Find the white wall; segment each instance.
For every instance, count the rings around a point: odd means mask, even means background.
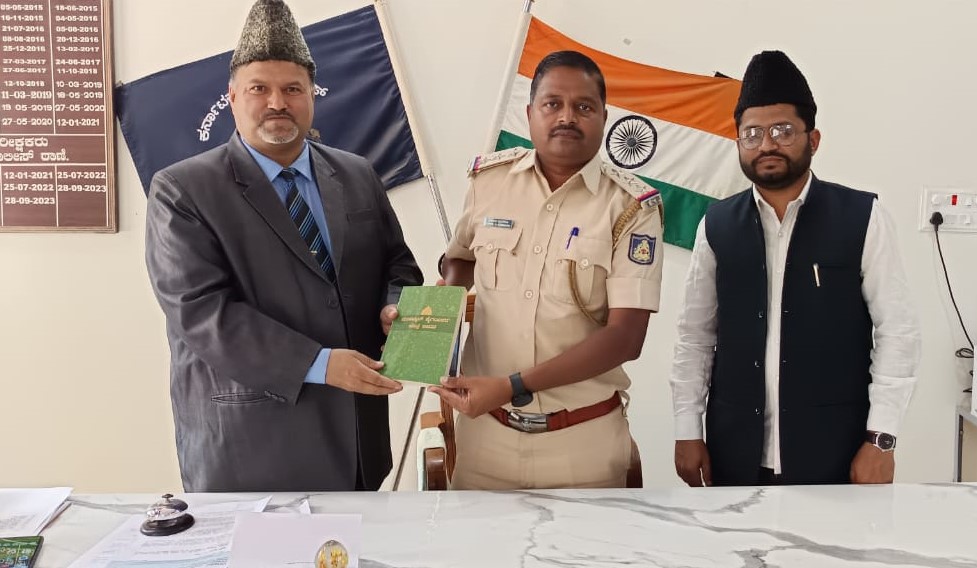
[[[581,42],[629,59],[688,72],[741,76],[750,56],[761,49],[782,48],[799,64],[815,91],[823,140],[813,166],[820,177],[878,193],[900,227],[898,237],[922,319],[924,344],[919,386],[899,439],[897,481],[943,481],[950,480],[955,406],[967,366],[954,360],[952,351],[964,343],[946,296],[932,234],[916,230],[919,192],[925,187],[977,188],[971,101],[977,100],[977,82],[972,71],[977,42],[969,28],[977,8],[967,1],[936,0],[925,3],[829,0],[784,3],[767,0],[689,0],[677,3],[642,0],[538,0],[533,13]],[[119,135],[118,160],[120,231],[117,235],[0,234],[0,457],[0,486],[70,484],[82,491],[156,491],[180,489],[168,396],[167,353],[162,318],[148,285],[143,262],[144,198],[128,151]],[[419,123],[417,130],[426,140],[451,221],[460,213],[468,159],[483,147],[523,0],[387,0]],[[114,0],[116,79],[123,82],[234,47],[250,0],[170,1]],[[673,485],[670,403],[667,378],[689,252],[667,247],[661,313],[653,317],[642,359],[628,366],[633,380],[632,430],[641,447],[647,486]],[[426,183],[416,182],[390,194],[411,244],[431,282],[443,242]],[[948,235],[942,238],[957,297],[970,326],[977,332],[977,265],[973,263],[974,236]],[[364,5],[363,0],[291,0],[294,13],[303,25]],[[394,398],[394,434],[403,440],[413,398],[409,392]]]

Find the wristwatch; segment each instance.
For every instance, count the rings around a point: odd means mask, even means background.
[[[866,431],[866,441],[884,452],[889,452],[894,450],[896,446],[896,437],[888,433],[872,431]]]
[[[512,406],[517,407],[524,407],[533,401],[533,393],[526,388],[525,386],[520,372],[515,372],[509,376],[510,383],[512,388],[513,395],[511,401]]]

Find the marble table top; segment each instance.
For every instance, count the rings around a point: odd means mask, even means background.
[[[438,492],[275,494],[267,511],[291,507],[308,496],[314,513],[360,513],[363,520],[363,551],[359,565],[366,568],[608,567],[612,566],[732,568],[788,567],[792,568],[977,567],[977,484],[888,485],[884,486],[805,486],[766,488],[680,488],[629,490],[569,490],[513,492]],[[44,531],[45,540],[36,568],[64,568],[133,514],[142,514],[158,495],[73,495],[71,506]],[[192,494],[184,497],[193,505],[253,498],[261,494]]]

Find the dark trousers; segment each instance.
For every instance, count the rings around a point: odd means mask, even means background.
[[[782,474],[775,474],[773,469],[761,467],[759,467],[758,478],[757,486],[772,486],[783,485],[784,483]]]

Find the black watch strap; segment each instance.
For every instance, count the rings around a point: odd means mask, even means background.
[[[526,394],[530,392],[525,386],[520,372],[515,372],[509,376],[510,383],[512,387],[513,395],[514,396]]]
[[[873,431],[866,431],[866,441],[884,452],[888,452],[894,450],[896,446],[896,437],[888,433]]]
[[[520,372],[515,372],[509,376],[510,384],[512,388],[512,393],[511,404],[515,407],[522,407],[532,402],[533,398],[532,392],[526,388]]]

